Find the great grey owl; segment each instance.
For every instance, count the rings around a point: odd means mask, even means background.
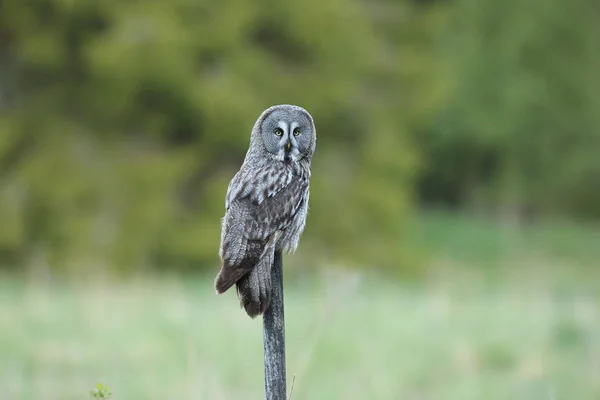
[[[234,176],[228,186],[225,203],[225,215],[222,220],[221,239],[219,254],[222,264],[215,281],[216,294],[222,294],[235,284],[240,304],[251,318],[261,315],[269,305],[271,293],[271,268],[276,250],[291,253],[295,251],[304,230],[308,208],[311,160],[316,146],[316,130],[312,116],[302,107],[284,104],[270,107],[263,112],[255,123],[251,133],[250,144],[241,168]]]

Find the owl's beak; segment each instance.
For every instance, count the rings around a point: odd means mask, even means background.
[[[291,142],[288,141],[286,145],[286,149],[288,152],[291,148]]]

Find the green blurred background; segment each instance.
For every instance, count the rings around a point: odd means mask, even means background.
[[[245,156],[252,124],[264,109],[280,102],[302,105],[314,116],[318,137],[311,188],[311,204],[306,231],[296,255],[285,257],[289,387],[295,373],[294,399],[600,399],[600,6],[594,0],[429,0],[145,1],[5,0],[0,3],[0,394],[1,399],[82,399],[97,381],[112,387],[115,399],[261,399],[263,391],[261,321],[249,319],[240,309],[234,292],[216,297],[211,284],[219,268],[218,249],[226,186]]]

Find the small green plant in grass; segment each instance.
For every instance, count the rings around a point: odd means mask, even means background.
[[[111,393],[109,388],[99,383],[90,391],[90,393],[91,397],[95,399],[111,399],[112,397],[112,393]]]

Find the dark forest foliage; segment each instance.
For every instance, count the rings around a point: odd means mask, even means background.
[[[0,263],[8,267],[40,261],[58,269],[84,266],[130,270],[156,265],[194,268],[215,267],[226,186],[245,154],[252,125],[262,110],[278,102],[304,105],[314,116],[319,141],[314,161],[309,220],[302,248],[327,259],[364,265],[393,266],[403,262],[403,239],[415,199],[495,210],[532,209],[537,213],[600,214],[600,69],[598,11],[595,2],[580,0],[570,2],[457,0],[452,2],[267,1],[202,1],[140,2],[47,0],[36,2],[10,0],[0,3]]]

